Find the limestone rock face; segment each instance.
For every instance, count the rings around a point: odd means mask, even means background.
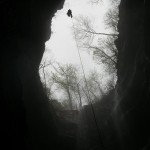
[[[51,109],[41,84],[38,72],[39,65],[43,55],[45,47],[45,43],[50,37],[51,32],[50,28],[51,24],[51,20],[55,12],[63,7],[64,0],[1,0],[0,3],[0,39],[1,37],[0,46],[1,53],[0,58],[0,64],[1,68],[0,75],[0,92],[1,114],[0,120],[1,140],[1,147],[4,147],[4,149],[14,149],[18,150],[29,149],[33,150],[36,149],[45,150],[50,148],[55,149],[58,144],[56,142],[58,139],[55,127],[52,109]],[[51,147],[55,146],[55,148]]]
[[[117,68],[118,72],[117,73],[118,77],[117,86],[117,90],[118,94],[117,99],[117,103],[115,111],[117,117],[116,123],[119,137],[121,145],[122,145],[121,149],[126,150],[134,149],[139,150],[148,149],[148,145],[150,138],[150,43],[149,45],[150,39],[149,21],[150,17],[150,3],[146,0],[122,0],[119,9],[119,25],[118,23],[119,36],[116,41],[116,45],[118,49],[118,59]]]

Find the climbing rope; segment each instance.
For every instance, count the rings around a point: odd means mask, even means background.
[[[75,30],[73,19],[74,18],[71,18],[73,26],[74,33],[75,37],[75,41],[78,53],[78,55],[79,57],[82,70],[84,79],[88,94],[88,103],[90,104],[92,111],[94,119],[98,133],[100,141],[102,147],[104,147],[102,140],[101,134],[102,135],[100,130],[98,124],[95,113],[93,105],[91,101],[90,93],[89,90],[86,77],[85,74],[84,68],[81,56],[78,44],[76,39]]]
[[[73,28],[75,39],[75,41],[77,49],[78,55],[80,60],[80,64],[82,69],[84,79],[87,90],[88,94],[87,92],[88,98],[87,97],[88,101],[89,105],[90,104],[94,119],[98,134],[100,141],[101,147],[104,148],[104,146],[102,138],[102,134],[100,128],[99,128],[95,113],[93,105],[91,101],[90,93],[89,90],[86,77],[85,74],[84,68],[80,52],[79,47],[77,41],[76,35],[75,32],[75,28],[73,20],[73,17],[71,9],[69,9],[67,13],[68,17],[71,17]],[[69,2],[68,3],[69,5]]]

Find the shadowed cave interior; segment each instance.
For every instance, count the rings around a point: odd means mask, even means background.
[[[74,119],[80,119],[80,128],[77,124],[57,116],[55,111],[51,105],[39,77],[39,67],[45,48],[45,42],[50,38],[51,32],[49,27],[51,26],[51,20],[55,12],[63,7],[64,0],[7,0],[0,1],[0,35],[1,39],[0,46],[1,51],[0,60],[1,69],[0,74],[0,91],[1,115],[0,119],[1,139],[1,145],[2,149],[31,150],[47,150],[51,149],[55,150],[59,149],[76,150],[149,150],[150,148],[150,56],[149,35],[150,3],[146,0],[121,0],[119,7],[119,17],[118,28],[119,34],[115,43],[118,50],[117,65],[117,82],[115,88],[107,94],[101,102],[93,104],[95,108],[97,117],[97,121],[100,125],[101,132],[100,137],[96,129],[91,109],[88,105],[83,108],[81,112],[74,111]]]

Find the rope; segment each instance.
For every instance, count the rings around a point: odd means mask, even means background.
[[[103,141],[101,135],[102,135],[100,130],[98,124],[95,113],[94,108],[92,104],[89,91],[87,81],[85,74],[84,68],[81,56],[79,49],[79,48],[76,38],[75,29],[73,19],[71,18],[73,26],[74,33],[75,37],[75,41],[78,53],[78,54],[80,61],[81,66],[83,74],[83,75],[85,82],[88,93],[88,101],[91,107],[94,119],[95,123],[98,133],[98,134],[100,141],[102,147],[104,147],[104,145],[102,141]]]

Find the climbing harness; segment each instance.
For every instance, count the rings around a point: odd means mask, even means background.
[[[70,18],[74,17],[72,15],[72,11],[69,9],[67,13],[68,17],[72,17]]]

